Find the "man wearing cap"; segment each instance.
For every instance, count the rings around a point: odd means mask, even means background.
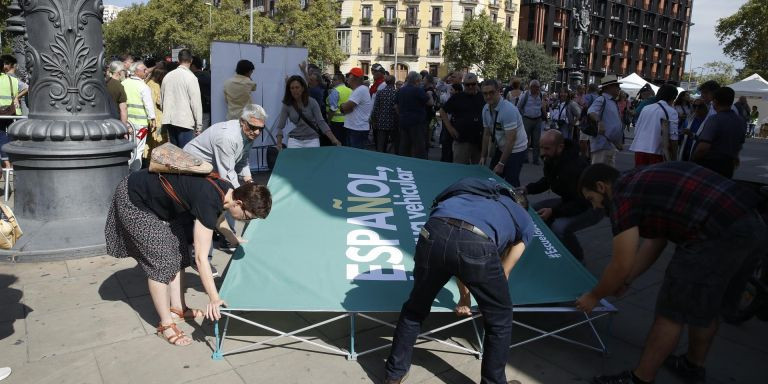
[[[592,164],[603,163],[613,166],[615,165],[615,153],[622,148],[623,132],[621,119],[616,101],[620,91],[620,86],[616,75],[608,75],[603,78],[601,82],[602,95],[595,99],[588,111],[589,118],[598,123],[598,132],[596,136],[590,137],[590,146],[591,160]]]
[[[349,98],[345,103],[341,105],[340,110],[345,116],[344,126],[347,134],[347,145],[356,148],[365,149],[370,129],[369,121],[373,106],[373,103],[368,88],[363,85],[364,71],[358,67],[353,67],[347,75],[349,87],[353,90]]]
[[[369,92],[372,98],[375,98],[375,95],[378,91],[387,87],[385,80],[385,76],[386,72],[383,66],[378,63],[376,63],[371,66],[371,70],[374,81],[370,87]]]

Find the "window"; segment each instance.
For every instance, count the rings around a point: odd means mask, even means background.
[[[430,36],[429,55],[432,56],[439,56],[440,54],[441,42],[441,34],[439,33],[431,33]]]
[[[390,32],[388,32],[384,34],[384,52],[382,53],[390,55],[394,54],[394,33]]]
[[[372,17],[372,5],[363,5],[362,7],[362,11],[361,18],[364,19],[369,19],[369,21]]]
[[[360,67],[365,75],[369,74],[370,70],[370,62],[366,61],[361,61],[360,63]]]
[[[435,63],[430,63],[429,66],[429,74],[433,76],[437,76],[438,74],[439,64]]]
[[[409,6],[406,11],[406,22],[411,25],[415,24],[418,19],[417,12],[417,7],[413,6]]]
[[[505,29],[506,31],[510,31],[511,30],[512,20],[512,16],[508,15],[506,16]]]
[[[432,19],[431,25],[434,27],[441,27],[442,9],[441,7],[433,7],[432,10]]]
[[[473,15],[473,8],[465,8],[464,13],[464,20],[469,20]]]
[[[409,33],[405,35],[405,49],[404,51],[405,55],[409,55],[416,56],[417,54],[417,41],[418,35],[414,33]]]
[[[350,35],[351,31],[347,30],[338,30],[337,33],[337,41],[339,46],[344,53],[350,54]]]
[[[370,54],[371,52],[371,32],[369,31],[362,31],[361,34],[361,42],[360,53],[363,54]]]
[[[384,11],[385,19],[388,21],[393,21],[396,19],[395,12],[395,7],[391,7],[391,6],[385,8],[385,13]]]
[[[497,19],[498,17],[497,13],[493,12],[495,13],[491,13],[491,18],[494,23],[497,23]]]

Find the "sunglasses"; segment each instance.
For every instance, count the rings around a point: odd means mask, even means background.
[[[249,123],[246,123],[250,131],[255,132],[259,131],[260,132],[264,130],[265,126],[264,125],[256,126],[258,125],[253,125]]]

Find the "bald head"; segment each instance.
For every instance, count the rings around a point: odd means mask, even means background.
[[[564,148],[564,138],[561,132],[553,128],[542,133],[539,144],[540,146],[540,157],[546,162],[551,161],[557,158],[561,155]]]

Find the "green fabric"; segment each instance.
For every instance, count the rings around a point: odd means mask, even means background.
[[[332,116],[331,121],[334,122],[341,123],[345,122],[345,116],[339,112],[341,105],[347,102],[350,97],[352,93],[352,89],[348,88],[345,84],[341,84],[334,89],[339,93],[339,98],[337,108],[336,108],[339,113]],[[328,113],[330,116],[334,112],[327,106]],[[329,99],[331,98],[326,98],[326,104],[329,104]]]
[[[243,236],[249,241],[236,252],[225,274],[221,295],[232,309],[346,312],[399,312],[412,287],[412,281],[398,279],[412,276],[414,250],[419,228],[427,220],[432,199],[446,187],[464,176],[495,177],[489,170],[480,166],[460,165],[408,158],[344,147],[322,147],[307,149],[288,149],[281,152],[269,183],[273,198],[272,211],[267,219],[254,221]],[[514,305],[571,302],[597,282],[567,251],[536,215],[532,213],[541,233],[531,243],[510,277],[510,289]],[[459,297],[455,282],[451,282],[438,294],[433,311],[451,311]],[[353,223],[363,215],[379,215],[378,229]],[[409,204],[404,204],[404,193],[414,193],[411,182],[394,182],[389,180],[408,179],[412,177],[418,193]],[[365,194],[383,199],[366,208],[356,195]],[[359,263],[348,258],[350,247],[359,247]],[[380,265],[381,276],[369,274],[370,265]],[[362,181],[361,175],[378,178],[381,171],[383,181]],[[552,242],[547,255],[541,238]],[[389,278],[394,280],[363,280],[370,277]],[[368,223],[375,223],[373,216],[368,216]],[[370,229],[375,232],[353,232]]]
[[[146,127],[148,124],[148,119],[143,102],[141,94],[141,90],[147,86],[140,80],[129,78],[122,81],[123,86],[127,97],[127,116],[129,121],[139,127]]]

